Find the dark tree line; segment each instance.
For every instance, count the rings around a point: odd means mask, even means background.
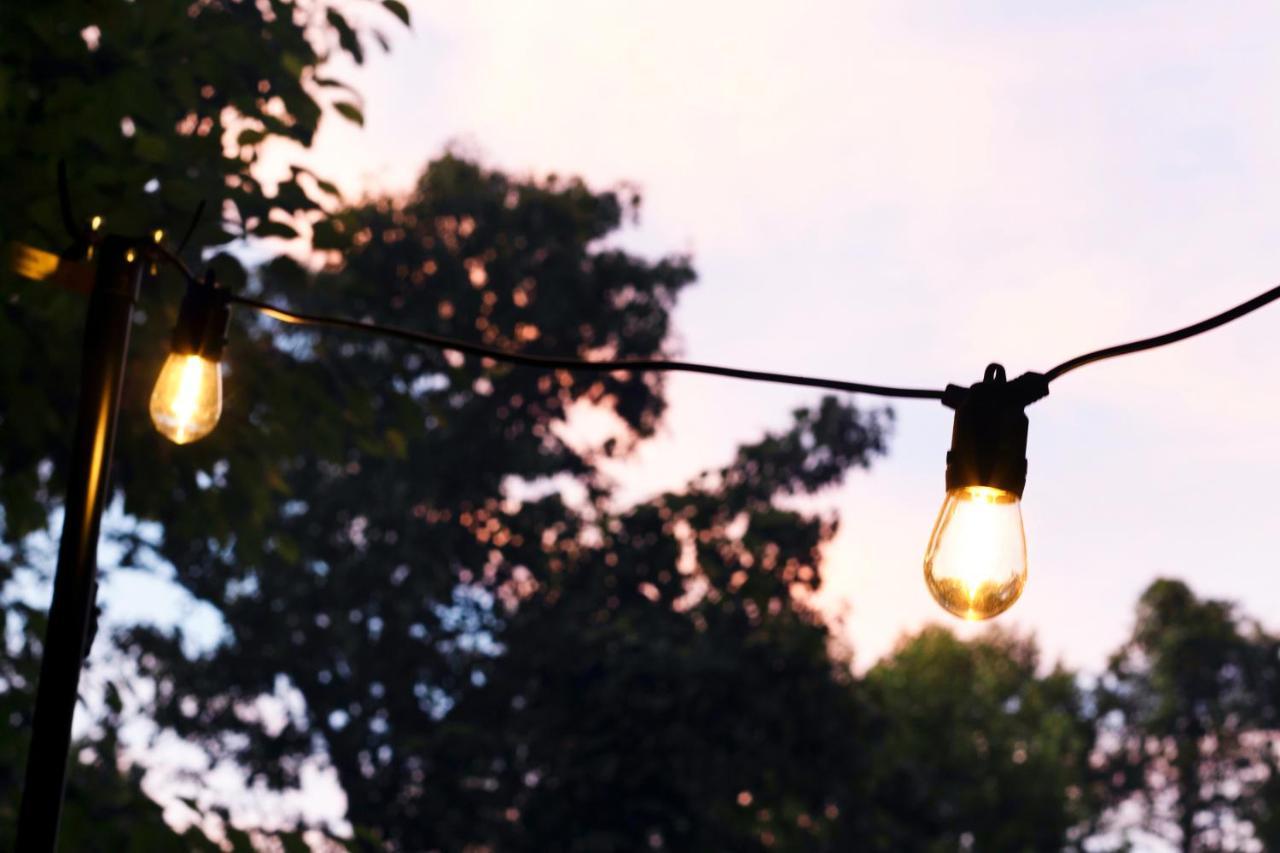
[[[1096,694],[1102,769],[1113,802],[1135,804],[1143,816],[1143,826],[1156,835],[1179,842],[1183,851],[1237,849],[1251,838],[1260,841],[1265,850],[1280,848],[1280,827],[1275,820],[1280,803],[1280,658],[1280,638],[1268,634],[1229,602],[1198,599],[1182,582],[1160,581],[1150,586],[1139,602],[1133,637],[1113,657]]]
[[[592,376],[508,368],[357,336],[282,328],[241,313],[234,320],[223,422],[206,441],[177,449],[152,432],[145,408],[176,306],[177,282],[164,278],[143,297],[113,476],[127,512],[162,529],[160,539],[114,530],[126,566],[168,562],[182,588],[223,615],[229,635],[211,651],[189,656],[181,634],[138,625],[108,637],[155,687],[148,716],[268,786],[293,786],[306,759],[324,755],[343,785],[356,848],[404,850],[1013,850],[1122,849],[1143,830],[1193,851],[1280,846],[1277,640],[1226,603],[1199,599],[1180,582],[1157,581],[1140,600],[1133,634],[1095,687],[1060,667],[1046,670],[1031,639],[994,632],[967,643],[938,627],[909,638],[861,678],[810,602],[836,519],[796,510],[787,498],[821,492],[886,452],[892,415],[826,397],[675,492],[621,507],[597,465],[651,435],[665,408],[662,377],[619,372]],[[560,355],[657,357],[670,354],[671,310],[695,277],[688,257],[647,259],[613,248],[609,238],[641,208],[632,191],[593,189],[574,179],[512,177],[451,153],[431,163],[410,193],[343,206],[323,179],[300,169],[270,192],[252,174],[259,146],[276,139],[308,143],[328,106],[358,120],[355,97],[325,72],[334,51],[362,59],[379,26],[408,16],[401,5],[216,1],[186,6],[151,3],[0,5],[0,174],[10,203],[0,207],[0,238],[62,246],[52,179],[57,158],[68,159],[82,205],[120,228],[176,227],[202,197],[211,211],[194,238],[225,285],[304,310],[380,319],[509,348]],[[28,546],[57,513],[73,405],[83,302],[0,273],[0,583],[6,656],[0,662],[0,848],[11,838],[43,622],[12,591],[15,574],[48,571]],[[173,833],[139,786],[140,770],[118,765],[121,705],[112,701],[76,755],[64,832],[65,849],[213,849],[200,832]],[[290,236],[302,222],[332,262],[316,271],[283,257],[252,271],[218,249],[240,235]],[[563,439],[572,410],[583,405],[613,412],[618,435],[585,449]],[[251,710],[282,687],[301,697],[304,713],[278,725]],[[256,843],[300,850],[296,832],[257,839]]]

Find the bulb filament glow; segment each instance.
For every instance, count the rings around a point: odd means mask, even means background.
[[[206,436],[215,427],[221,412],[221,371],[219,363],[197,355],[175,353],[168,357],[157,380],[150,402],[150,413],[157,430],[177,444],[185,444]]]
[[[925,581],[934,599],[946,610],[969,621],[991,618],[1009,608],[1021,595],[1027,576],[1026,545],[1019,498],[1011,492],[984,486],[965,486],[948,491],[932,534],[925,558]]]

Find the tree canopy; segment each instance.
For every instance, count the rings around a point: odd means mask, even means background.
[[[896,651],[870,670],[866,682],[884,734],[874,742],[878,745],[875,782],[876,850],[1059,850],[1079,845],[1079,830],[1099,805],[1088,763],[1094,736],[1084,693],[1071,673],[1058,666],[1044,675],[1035,642],[993,630],[974,641],[964,642],[943,628],[930,628],[902,641]]]
[[[836,522],[812,498],[887,452],[892,413],[830,398],[817,400],[679,489],[624,506],[600,466],[655,433],[666,406],[662,376],[621,371],[590,375],[520,369],[350,334],[288,328],[240,311],[234,317],[223,422],[204,442],[175,448],[153,434],[146,405],[176,311],[178,282],[162,273],[139,306],[112,483],[134,525],[112,530],[124,566],[172,566],[173,582],[222,617],[224,635],[194,651],[185,630],[133,624],[109,639],[153,690],[142,713],[267,787],[296,786],[305,761],[321,755],[338,774],[357,850],[676,850],[917,851],[1109,849],[1155,835],[1186,850],[1280,848],[1280,644],[1228,602],[1200,599],[1178,581],[1157,581],[1140,600],[1134,631],[1097,684],[1042,661],[1034,639],[996,631],[965,641],[936,626],[908,638],[863,676],[813,603]],[[208,203],[186,256],[209,263],[225,286],[301,310],[377,319],[525,352],[590,357],[671,356],[674,307],[696,276],[688,256],[645,258],[618,248],[617,233],[642,210],[638,194],[570,178],[511,175],[454,151],[435,157],[408,192],[345,203],[326,179],[294,164],[277,184],[259,174],[265,146],[308,146],[325,114],[360,122],[360,96],[330,75],[335,56],[357,60],[410,15],[399,2],[0,3],[0,238],[62,248],[53,168],[67,161],[81,214],[102,213],[113,230],[181,229],[200,201]],[[76,390],[83,302],[0,273],[0,626],[7,653],[0,662],[0,848],[11,840],[44,616],[14,591],[21,575],[49,571],[37,543],[56,530]],[[203,850],[217,846],[198,829],[172,830],[119,748],[126,711],[109,685],[103,709],[75,751],[62,838],[66,849]],[[318,252],[305,263],[287,255],[247,270],[237,258],[242,238],[291,237],[302,230]],[[221,815],[233,849],[303,849],[300,833],[249,833]],[[590,444],[572,429],[575,413],[589,407],[611,418],[613,435]]]
[[[288,220],[324,217],[323,206],[336,200],[333,184],[297,165],[282,180],[267,186],[255,174],[260,152],[267,145],[309,145],[327,108],[349,120],[361,120],[358,95],[327,72],[333,58],[343,54],[361,62],[371,42],[388,42],[381,28],[409,23],[407,8],[397,0],[357,5],[302,2],[78,3],[56,0],[46,3],[0,3],[0,178],[7,202],[0,210],[0,242],[18,239],[55,252],[66,247],[54,180],[56,162],[67,162],[79,216],[106,215],[108,229],[137,233],[163,226],[178,235],[202,201],[206,211],[192,233],[189,256],[246,235],[289,236]],[[14,578],[24,570],[46,573],[50,567],[27,547],[33,536],[54,527],[70,444],[84,307],[76,297],[17,281],[6,266],[0,273],[0,442],[0,573],[7,654],[0,680],[6,735],[0,739],[0,847],[12,829],[44,621],[41,609],[28,607],[14,591]],[[108,726],[105,740],[87,747],[70,775],[63,844],[102,849],[196,849],[192,836],[163,838],[164,823],[137,786],[136,773],[117,776],[115,745]],[[173,305],[149,304],[139,313],[130,390],[141,395],[172,320]],[[146,410],[133,410],[122,419],[122,439],[141,435]],[[153,444],[134,444],[145,459]]]
[[[1280,708],[1276,686],[1280,671],[1280,643],[1226,601],[1199,599],[1182,581],[1162,580],[1153,583],[1140,598],[1132,638],[1113,655],[1097,693],[1101,743],[1113,804],[1135,803],[1139,808],[1141,829],[1180,845],[1182,851],[1236,849],[1260,839],[1268,849],[1276,843],[1277,761],[1280,757]]]

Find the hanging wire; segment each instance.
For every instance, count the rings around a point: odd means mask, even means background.
[[[1280,298],[1280,285],[1236,306],[1205,320],[1165,334],[1099,350],[1075,357],[1056,366],[1044,374],[1047,381],[1052,381],[1070,371],[1094,362],[1169,345],[1211,330],[1244,316]]]
[[[538,368],[598,372],[627,371],[658,371],[695,373],[904,399],[945,399],[945,390],[896,387],[661,359],[619,359],[598,361],[515,352],[409,329],[340,317],[298,312],[247,297],[231,295],[229,300],[285,323],[357,330],[507,363]],[[1099,361],[1169,345],[1217,328],[1280,299],[1280,285],[1213,317],[1165,334],[1090,352],[1061,363],[1042,375],[1046,384],[1077,368]],[[163,259],[176,268],[192,284],[200,283],[189,267],[174,253],[158,243],[156,248]]]
[[[642,359],[620,359],[596,361],[506,351],[469,342],[407,329],[338,317],[308,314],[285,309],[255,299],[232,295],[229,302],[251,308],[273,319],[292,324],[320,326],[358,330],[512,364],[539,368],[599,372],[628,371],[657,371],[697,373],[798,386],[811,387],[897,398],[942,399],[943,390],[901,388],[668,360]]]
[[[624,359],[593,361],[566,357],[534,355],[498,349],[414,330],[339,317],[296,312],[246,297],[231,295],[228,300],[285,323],[352,329],[513,364],[540,368],[598,372],[627,371],[658,371],[695,373],[896,398],[945,400],[946,390],[904,388],[660,359]],[[1044,385],[1078,368],[1095,362],[1165,346],[1209,331],[1246,315],[1280,298],[1280,285],[1213,317],[1168,333],[1090,352],[1065,361],[1042,374]],[[157,240],[149,247],[193,285],[206,286],[179,256],[194,231],[206,204],[201,200],[175,253]],[[66,163],[58,161],[58,195],[64,225],[72,239],[83,241],[85,237],[73,210]]]

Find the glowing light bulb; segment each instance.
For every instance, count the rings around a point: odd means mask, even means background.
[[[159,432],[177,444],[190,443],[207,435],[217,423],[222,409],[221,363],[195,354],[172,353],[168,357],[155,384],[150,403],[150,413],[154,424]]]
[[[1027,556],[1020,501],[1026,484],[1028,420],[1024,408],[1048,394],[1048,382],[1043,374],[1027,373],[1010,382],[1002,365],[989,364],[982,381],[966,388],[950,384],[941,396],[944,405],[955,410],[951,446],[947,454],[946,495],[927,547],[923,574],[931,595],[948,612],[970,621],[988,619],[1005,611],[1019,599],[1027,579]]]
[[[964,486],[948,491],[933,531],[925,557],[924,572],[926,583],[934,599],[948,612],[970,621],[988,619],[1005,611],[1020,597],[1027,578],[1026,546],[1019,497],[1010,491],[986,486]]]

